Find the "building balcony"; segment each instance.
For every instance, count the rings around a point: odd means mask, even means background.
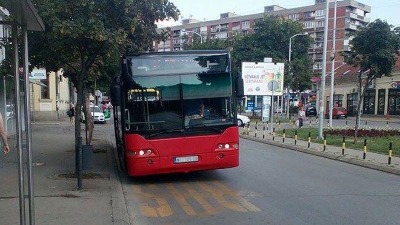
[[[357,29],[357,25],[349,23],[345,25],[345,29],[348,29],[356,31]]]
[[[350,18],[356,20],[361,21],[365,23],[369,23],[370,22],[370,18],[360,15],[357,14],[352,12],[347,12],[346,15],[347,18]]]

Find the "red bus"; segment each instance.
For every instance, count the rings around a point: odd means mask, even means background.
[[[175,173],[239,167],[239,133],[237,125],[236,100],[243,95],[243,84],[239,77],[233,76],[229,52],[220,50],[201,51],[183,51],[156,53],[147,53],[135,56],[127,56],[122,59],[122,74],[114,79],[111,90],[111,100],[114,107],[114,122],[118,156],[121,164],[130,176],[143,176],[156,174]]]

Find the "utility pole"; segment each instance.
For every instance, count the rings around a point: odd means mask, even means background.
[[[330,95],[329,114],[329,124],[332,128],[333,126],[333,110],[334,102],[333,104],[334,98],[334,87],[335,71],[334,66],[335,68],[335,54],[336,34],[336,22],[337,0],[335,0],[334,5],[334,17],[333,24],[332,39],[331,66],[331,74],[330,91]]]
[[[325,15],[324,30],[324,34],[323,55],[323,63],[322,68],[321,83],[320,100],[319,98],[320,103],[319,116],[319,130],[318,137],[321,141],[323,138],[323,132],[324,120],[325,100],[325,88],[326,68],[326,64],[327,46],[328,32],[329,12],[329,2],[330,1],[326,0]]]

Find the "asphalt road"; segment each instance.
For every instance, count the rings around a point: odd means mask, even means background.
[[[197,173],[159,176],[143,178],[122,178],[125,196],[132,224],[160,224],[164,225],[181,224],[192,224],[196,225],[213,224],[225,225],[246,224],[295,224],[319,224],[355,224],[370,225],[383,224],[388,225],[400,223],[400,177],[386,173],[276,147],[241,139],[241,156],[239,168]]]

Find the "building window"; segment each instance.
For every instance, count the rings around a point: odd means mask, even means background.
[[[314,28],[315,26],[315,22],[313,21],[307,21],[309,22],[304,22],[304,28]]]
[[[348,114],[349,116],[353,116],[357,115],[357,104],[358,94],[356,93],[350,93],[352,94],[347,94],[347,108]]]
[[[388,108],[389,114],[394,115],[400,115],[400,90],[396,89],[389,89],[388,100]]]
[[[299,14],[289,14],[289,19],[295,21],[297,21],[299,18]]]
[[[45,85],[41,85],[41,99],[50,99],[49,86],[49,78],[47,74],[47,79],[43,79],[39,81]]]
[[[325,16],[325,10],[321,9],[323,10],[317,10],[315,11],[315,15],[316,17],[320,17]]]
[[[375,104],[375,89],[367,89],[365,92],[363,104],[363,114],[374,114]]]
[[[322,20],[318,21],[316,21],[316,27],[324,27],[324,21]]]
[[[314,70],[317,70],[322,69],[322,62],[318,62],[314,63],[314,67],[313,65]]]
[[[305,19],[312,18],[314,17],[314,12],[304,12],[303,16],[304,16]]]
[[[247,21],[242,21],[241,26],[242,24],[242,28],[249,28],[250,26],[250,21],[249,20]]]
[[[342,107],[343,105],[343,95],[334,95],[333,98],[334,107]]]
[[[385,99],[385,89],[379,89],[378,92],[378,112],[376,112],[380,115],[384,115]]]

